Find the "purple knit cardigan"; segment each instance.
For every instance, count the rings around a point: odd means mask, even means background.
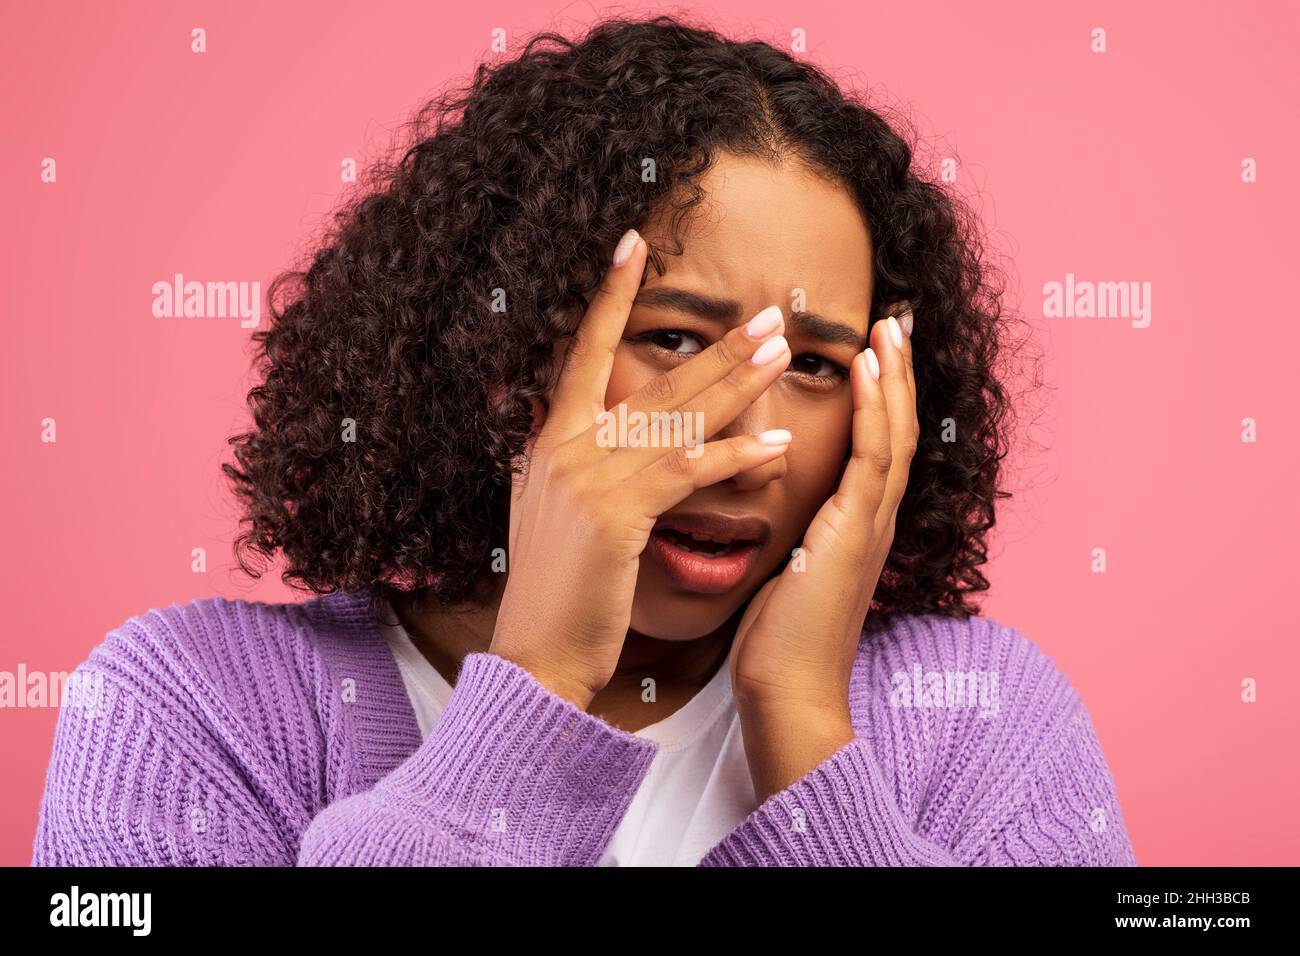
[[[493,654],[467,655],[446,708],[423,742],[404,684],[365,595],[341,592],[296,605],[211,599],[149,611],[111,631],[74,675],[87,692],[59,715],[34,847],[35,865],[596,865],[627,809],[660,745],[616,728],[542,688],[525,669]],[[979,616],[962,621],[929,615],[902,617],[887,631],[862,639],[849,701],[857,737],[761,806],[706,854],[699,865],[1136,865],[1110,774],[1083,702],[1049,658],[1016,631]]]

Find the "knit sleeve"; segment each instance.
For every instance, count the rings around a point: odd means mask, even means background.
[[[149,681],[141,671],[130,681],[123,672],[98,669],[93,658],[70,675],[70,682],[94,691],[60,710],[41,803],[32,861],[34,866],[182,866],[293,865],[293,851],[289,835],[308,821],[300,803],[270,781],[249,778],[221,747],[184,713],[168,710],[142,686]]]
[[[938,866],[961,865],[947,852],[915,833],[894,799],[865,738],[855,737],[799,780],[770,797],[701,859],[699,866]]]
[[[994,824],[968,842],[972,865],[991,866],[1137,866],[1136,860],[1112,777],[1087,710],[1081,704],[1054,746],[1045,749],[1034,772],[1020,792],[1023,801],[1004,820],[992,815]]]
[[[76,674],[101,688],[90,707],[64,707],[59,717],[34,848],[33,865],[58,866],[407,865],[596,865],[649,767],[658,745],[625,733],[542,688],[524,668],[489,653],[468,654],[444,714],[421,747],[373,787],[327,805],[315,815],[268,761],[240,759],[235,748],[182,710],[160,706],[167,693],[138,666],[122,659],[105,668],[103,651]],[[234,736],[239,723],[228,716],[218,724]]]
[[[1036,758],[1008,798],[983,804],[988,810],[938,842],[917,832],[917,822],[902,811],[867,738],[855,737],[798,781],[770,797],[701,860],[700,866],[1057,866],[1132,866],[1135,862],[1110,775],[1086,711],[1081,705],[1063,731],[1037,752]]]
[[[316,817],[304,835],[298,861],[302,865],[523,865],[596,866],[647,772],[659,745],[618,729],[543,688],[526,669],[491,653],[472,653],[465,658],[447,706],[421,748],[370,790],[332,804]]]

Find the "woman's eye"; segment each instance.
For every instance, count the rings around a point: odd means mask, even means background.
[[[832,361],[814,353],[804,353],[791,359],[787,372],[797,375],[811,386],[832,387],[840,380],[848,380],[848,370]],[[676,329],[664,329],[643,333],[635,337],[634,341],[645,343],[657,351],[683,357],[695,355],[707,348],[707,343],[695,334]]]
[[[815,378],[825,378],[842,377],[846,375],[846,370],[836,363],[812,353],[805,353],[793,358],[790,363],[789,370],[797,373]]]
[[[685,355],[694,354],[703,350],[704,346],[701,340],[693,334],[678,330],[658,330],[638,337],[665,351]],[[690,343],[694,343],[695,349],[690,348]]]

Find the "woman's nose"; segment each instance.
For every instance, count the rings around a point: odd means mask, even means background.
[[[711,441],[743,435],[756,435],[768,429],[787,427],[774,419],[776,408],[770,397],[765,393],[726,426],[714,435]],[[787,469],[786,456],[782,455],[764,464],[737,474],[728,479],[734,486],[743,491],[755,491],[772,481],[779,480],[785,476]]]

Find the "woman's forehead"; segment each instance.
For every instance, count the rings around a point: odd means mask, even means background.
[[[729,298],[780,304],[786,310],[797,295],[820,304],[816,311],[867,312],[871,299],[871,248],[868,230],[849,192],[795,165],[774,166],[764,161],[726,155],[700,181],[705,197],[683,220],[679,228],[682,254],[659,257],[664,273],[649,269],[646,287],[666,285],[727,292]],[[653,218],[644,231],[649,242],[660,248],[677,248],[668,242],[668,213]]]

